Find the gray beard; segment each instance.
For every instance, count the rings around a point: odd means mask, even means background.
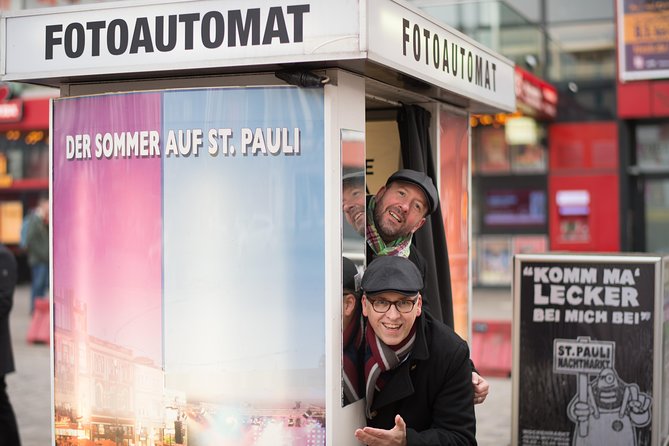
[[[400,238],[405,238],[410,234],[403,234],[396,232],[388,232],[379,222],[381,221],[381,217],[383,213],[378,208],[374,208],[374,223],[379,234],[383,240],[386,244],[390,243]]]

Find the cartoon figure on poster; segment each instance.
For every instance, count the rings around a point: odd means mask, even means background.
[[[555,368],[558,373],[576,373],[578,381],[577,391],[567,407],[567,414],[570,420],[576,424],[574,431],[572,445],[577,446],[615,445],[620,446],[637,446],[636,428],[647,426],[651,420],[651,411],[652,399],[647,393],[641,392],[637,383],[627,383],[620,378],[614,367],[614,355],[615,343],[603,341],[591,341],[584,336],[576,340],[556,340],[556,361]],[[572,367],[571,371],[566,371],[563,367]]]

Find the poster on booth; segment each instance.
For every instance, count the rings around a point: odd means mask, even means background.
[[[514,416],[516,444],[523,446],[551,445],[562,446],[591,446],[602,445],[639,446],[652,445],[652,416],[656,408],[653,400],[654,328],[656,289],[656,263],[624,257],[549,255],[516,255],[514,273],[515,322],[514,333]]]
[[[325,445],[324,158],[324,99],[322,90],[285,87],[174,90],[57,99],[53,105],[53,188],[54,404],[56,445],[264,445],[268,444]]]

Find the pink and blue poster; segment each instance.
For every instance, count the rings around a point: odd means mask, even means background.
[[[157,91],[69,98],[53,101],[53,192],[54,407],[56,444],[82,445],[325,445],[324,160],[323,90],[286,87],[257,87]]]

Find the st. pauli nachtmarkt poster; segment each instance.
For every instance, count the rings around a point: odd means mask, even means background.
[[[652,444],[654,405],[654,372],[656,308],[659,257],[625,256],[550,255],[517,255],[514,262],[514,443],[523,446],[549,445],[562,446],[643,446]]]

